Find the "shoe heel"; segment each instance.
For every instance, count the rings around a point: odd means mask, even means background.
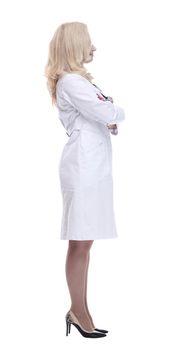
[[[71,329],[71,323],[69,323],[68,328],[68,332],[70,335]]]
[[[71,328],[71,324],[67,319],[66,321],[66,335],[67,337],[69,333],[70,335]]]

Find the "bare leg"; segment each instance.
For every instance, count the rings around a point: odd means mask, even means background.
[[[82,241],[78,241],[70,240],[67,254],[66,263],[66,277],[71,299],[71,309],[77,318],[81,325],[86,331],[90,332],[94,331],[86,309],[85,299],[86,287],[86,277],[88,266],[88,260],[89,251],[91,247],[93,242],[92,240]]]
[[[87,299],[87,285],[88,275],[88,271],[90,256],[90,251],[88,254],[88,260],[86,272],[85,288],[85,303],[86,311],[90,320],[92,328],[93,328],[94,330],[95,326],[94,324],[88,308]]]

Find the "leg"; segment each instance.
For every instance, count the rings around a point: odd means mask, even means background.
[[[67,254],[66,263],[66,277],[71,299],[71,309],[84,329],[92,333],[93,329],[87,312],[85,304],[86,282],[86,276],[88,265],[88,257],[90,249],[92,245],[93,241],[76,241],[70,240]]]
[[[88,255],[88,260],[86,272],[85,287],[85,305],[86,311],[90,320],[92,328],[93,328],[94,330],[95,326],[94,324],[88,308],[87,299],[87,285],[88,275],[88,271],[90,256],[90,251]]]

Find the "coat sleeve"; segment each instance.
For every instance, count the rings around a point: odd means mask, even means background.
[[[92,85],[88,80],[81,76],[77,74],[71,74],[70,76],[65,78],[62,85],[62,95],[66,100],[66,96],[72,104],[83,117],[89,120],[93,120],[101,123],[105,125],[110,124],[116,124],[123,121],[125,118],[125,114],[123,108],[114,104],[110,101],[104,101],[98,98],[97,94]]]

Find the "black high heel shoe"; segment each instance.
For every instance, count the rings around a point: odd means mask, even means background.
[[[103,329],[94,328],[94,330],[102,333],[108,333],[108,331]]]
[[[78,330],[81,334],[83,336],[89,338],[99,338],[104,337],[107,335],[104,333],[99,333],[92,331],[94,332],[88,332],[82,328],[78,320],[71,310],[66,314],[65,320],[66,318],[66,335],[67,337],[69,333],[70,335],[71,328],[71,324],[73,324]]]

